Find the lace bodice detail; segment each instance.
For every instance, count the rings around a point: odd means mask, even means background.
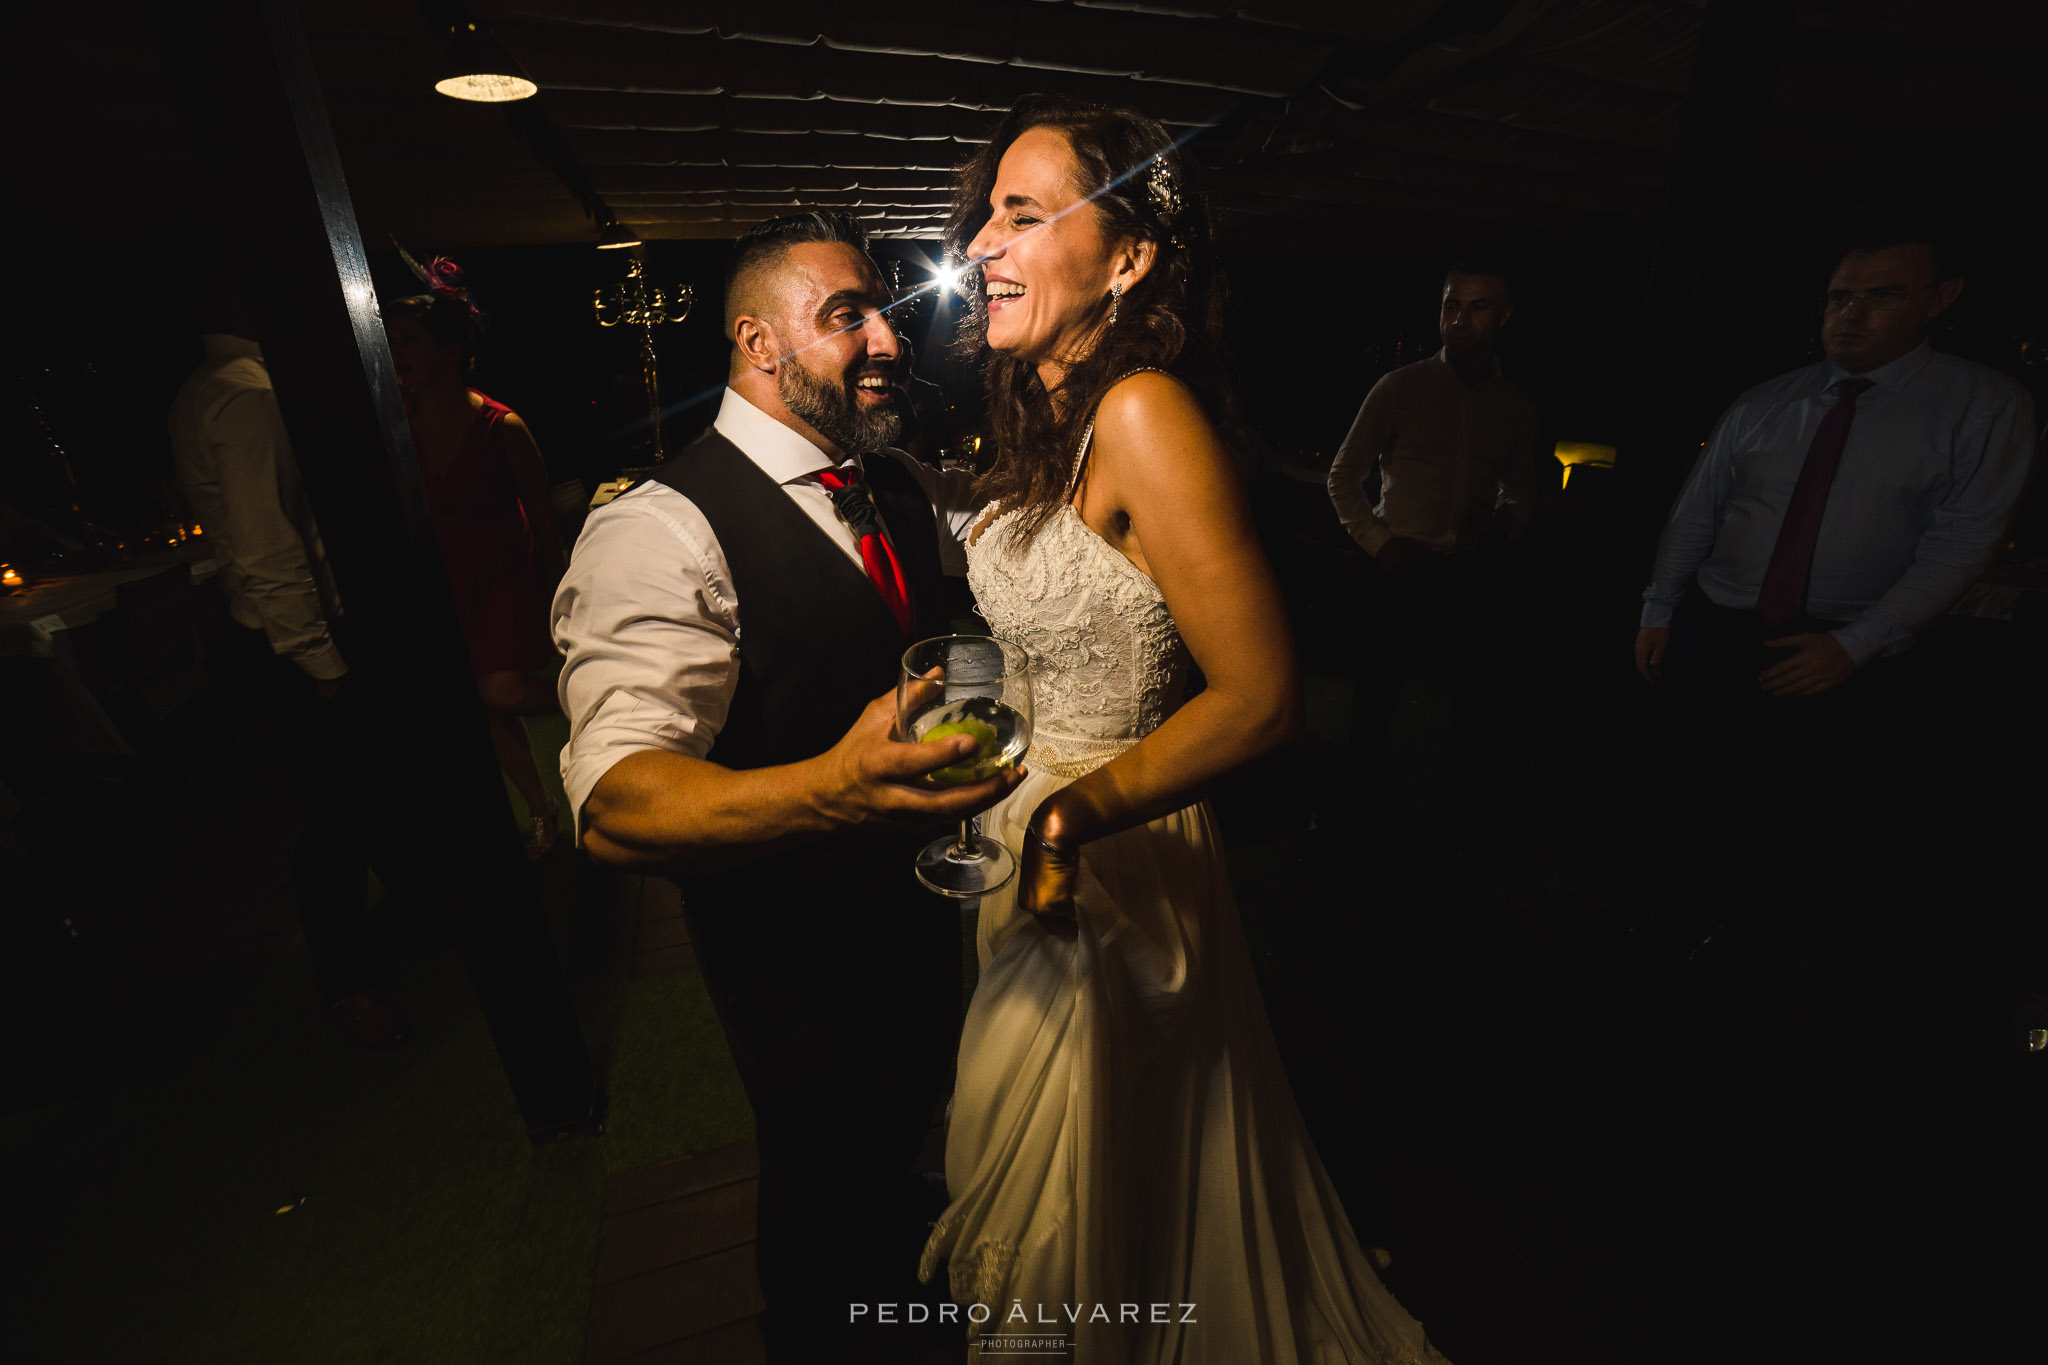
[[[968,579],[980,609],[996,636],[1022,645],[1034,664],[1034,739],[1025,764],[1077,777],[1128,749],[1158,726],[1183,699],[1190,659],[1157,585],[1094,531],[1071,505],[1063,505],[1027,544],[1020,545],[1016,512],[999,513],[968,547]]]

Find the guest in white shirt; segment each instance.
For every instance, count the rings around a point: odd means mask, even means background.
[[[274,726],[297,789],[301,823],[293,860],[300,921],[325,1000],[346,1038],[363,1047],[390,1047],[407,1041],[409,1026],[383,983],[366,913],[370,853],[364,815],[379,799],[365,766],[356,685],[335,634],[342,607],[240,284],[233,270],[216,263],[200,272],[203,361],[177,392],[168,418],[175,462],[188,499],[216,552],[230,613],[245,630],[222,664],[243,660],[242,675]],[[377,859],[381,878],[396,893],[409,880],[386,858]]]
[[[1821,310],[1822,360],[1748,390],[1724,414],[1675,502],[1661,536],[1636,638],[1635,667],[1648,682],[1664,682],[1674,721],[1667,757],[1667,892],[1699,917],[1683,932],[1695,939],[1717,922],[1758,947],[1818,913],[1877,865],[1895,869],[1900,842],[1924,839],[1925,826],[1899,815],[1940,785],[1913,776],[1933,733],[1914,741],[1921,717],[1949,717],[1976,702],[1937,693],[1917,644],[1994,560],[2036,457],[2034,406],[2025,389],[2006,374],[1930,347],[1928,325],[1960,296],[1964,283],[1935,244],[1914,235],[1879,235],[1844,253],[1828,283]]]
[[[214,547],[231,615],[242,626],[262,632],[275,652],[293,662],[308,678],[331,687],[347,670],[328,623],[341,614],[341,606],[258,343],[248,337],[253,325],[240,330],[207,332],[200,337],[205,357],[174,398],[168,423],[178,475],[194,513]]]

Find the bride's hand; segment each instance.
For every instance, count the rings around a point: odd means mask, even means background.
[[[1080,864],[1079,849],[1067,849],[1047,840],[1038,830],[1039,821],[1035,818],[1025,831],[1019,869],[1018,904],[1051,927],[1072,925],[1075,918],[1074,896]]]

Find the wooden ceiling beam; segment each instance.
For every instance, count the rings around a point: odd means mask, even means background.
[[[554,91],[547,98],[552,117],[566,130],[616,132],[699,132],[723,130],[780,135],[795,133],[852,134],[910,140],[945,138],[974,144],[986,140],[1000,117],[996,112],[948,106],[881,105],[830,100],[744,99],[727,96],[654,95],[582,91]]]
[[[1406,186],[1383,184],[1368,189],[1359,181],[1318,191],[1246,190],[1231,193],[1223,205],[1228,213],[1261,217],[1289,217],[1348,232],[1353,223],[1376,223],[1401,215],[1471,223],[1530,226],[1568,232],[1591,216],[1571,209],[1484,196],[1419,191]]]
[[[948,140],[908,141],[854,135],[822,134],[763,135],[734,132],[690,133],[625,133],[582,130],[568,135],[578,157],[595,174],[601,169],[636,166],[709,166],[867,169],[872,168],[904,169],[947,175],[973,155],[976,147]]]
[[[1052,69],[950,61],[928,57],[846,52],[823,47],[791,47],[650,34],[627,44],[569,30],[514,27],[501,35],[547,94],[557,90],[800,99],[830,98],[853,103],[917,103],[1001,112],[1034,91],[1051,91],[1102,102],[1129,105],[1177,123],[1208,123],[1222,117],[1240,96],[1227,89],[1116,78]]]
[[[790,52],[832,50],[862,61],[874,57],[919,58],[969,67],[1010,66],[1274,96],[1292,94],[1314,78],[1333,52],[1332,44],[1267,26],[1234,25],[1224,34],[1211,22],[1024,0],[897,0],[883,26],[867,11],[823,0],[780,0],[774,5],[662,8],[614,5],[505,5],[496,29],[521,57],[520,35],[549,34],[549,42],[571,43],[590,35],[616,49],[655,42],[764,48],[784,60]]]
[[[678,167],[655,183],[634,189],[621,184],[606,193],[608,203],[656,202],[664,198],[736,193],[762,194],[845,193],[890,194],[950,194],[951,175],[923,173],[819,171],[774,168]]]
[[[1434,155],[1479,164],[1546,173],[1598,174],[1640,185],[1662,185],[1668,176],[1670,156],[1611,141],[1526,126],[1497,118],[1433,108],[1397,112],[1360,121],[1346,130],[1345,137],[1353,142],[1392,149],[1429,148]]]
[[[1199,28],[1212,39],[1336,43],[1389,43],[1406,35],[1442,6],[1446,0],[1375,0],[1370,4],[1335,4],[1328,0],[1087,0],[1081,5],[1060,6],[1071,15],[1077,10],[1099,21],[1114,16],[1128,23],[1175,24]],[[847,11],[816,4],[778,7],[782,12],[765,18],[743,3],[676,5],[670,0],[577,0],[572,22],[642,31],[792,38],[848,24]],[[956,35],[944,44],[927,36],[925,45],[982,48],[991,42],[985,34],[959,32],[962,18],[1002,32],[1028,3],[957,5],[951,0],[907,0],[890,11],[891,20],[927,33],[947,32]],[[564,19],[560,0],[468,0],[471,12],[494,23]],[[813,16],[800,25],[791,17],[798,14]]]
[[[1348,203],[1363,202],[1394,187],[1421,194],[1438,194],[1572,212],[1635,217],[1654,216],[1663,206],[1662,188],[1620,185],[1586,177],[1542,176],[1438,158],[1361,148],[1344,149],[1301,160],[1308,164],[1289,166],[1266,160],[1250,171],[1217,172],[1210,177],[1212,188],[1227,201],[1236,192],[1270,191]]]
[[[1428,98],[1420,107],[1434,113],[1481,119],[1594,142],[1605,142],[1669,156],[1676,150],[1684,98],[1614,85],[1596,94],[1574,76],[1522,66],[1503,66],[1468,73],[1453,85]]]

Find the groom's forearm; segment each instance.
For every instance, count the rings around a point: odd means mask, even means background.
[[[613,765],[595,785],[583,808],[582,828],[585,848],[601,864],[640,870],[703,873],[739,866],[814,839],[835,827],[818,800],[813,761],[737,771],[706,760],[649,749],[629,755]]]

